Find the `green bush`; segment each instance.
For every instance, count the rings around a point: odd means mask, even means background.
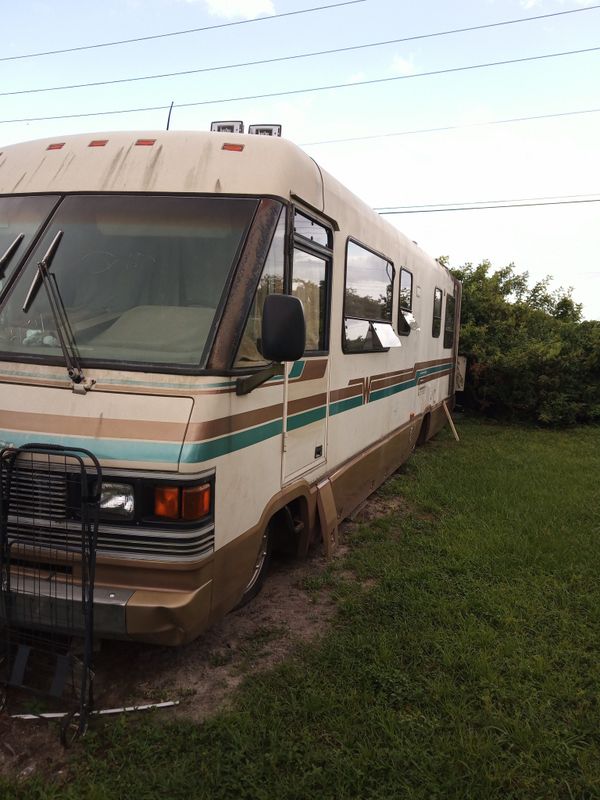
[[[515,273],[513,265],[494,271],[487,260],[477,266],[470,264],[452,271],[463,283],[463,295],[461,317],[460,352],[467,356],[467,377],[464,396],[465,405],[491,416],[527,420],[550,425],[569,425],[600,420],[600,321],[581,321],[581,306],[573,301],[570,290],[549,291],[550,277],[529,287],[529,275]]]

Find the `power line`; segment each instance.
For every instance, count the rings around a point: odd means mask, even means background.
[[[486,126],[564,117],[596,113],[600,112],[600,108],[580,110],[519,117],[470,123],[409,130],[361,136],[300,143],[302,147],[362,141],[376,139],[396,137],[425,133],[442,132]]]
[[[522,63],[599,51],[600,47],[581,49],[499,61],[430,71],[419,73],[338,84],[334,84],[253,95],[207,100],[176,104],[176,108],[184,108],[243,101],[295,95],[306,93],[345,88],[386,83],[423,77],[427,77],[518,63]],[[17,123],[66,119],[163,110],[170,108],[170,104],[159,106],[131,108],[27,118],[20,118],[0,120],[0,124]]]
[[[342,2],[276,14],[258,18],[225,23],[165,33],[127,39],[61,49],[1,57],[0,62],[54,55],[121,45],[184,35],[211,30],[260,22],[267,20],[292,16],[365,2],[368,0],[346,0]]]
[[[586,198],[598,198],[598,191],[591,193],[580,193],[572,195],[547,196],[537,197],[498,199],[488,199],[480,201],[458,201],[446,203],[434,203],[418,205],[414,204],[399,206],[386,206],[372,209],[381,213],[388,211],[411,210],[418,210],[422,209],[452,207],[467,205],[492,204],[501,203],[517,203],[535,201],[545,201],[566,200]]]
[[[600,197],[594,199],[566,200],[535,202],[502,203],[486,205],[459,206],[450,208],[445,207],[429,208],[415,208],[411,210],[397,210],[379,211],[380,215],[393,215],[423,213],[430,213],[481,210],[489,209],[533,207],[595,203],[600,202]]]
[[[600,4],[581,8],[530,17],[507,20],[489,24],[394,39],[331,49],[251,61],[164,73],[128,77],[109,80],[26,89],[4,92],[0,92],[0,97],[24,95],[28,94],[96,87],[142,81],[170,78],[252,66],[262,65],[348,52],[391,45],[409,41],[447,35],[532,21],[584,11],[588,11],[600,8]]]

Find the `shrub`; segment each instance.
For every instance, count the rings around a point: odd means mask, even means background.
[[[491,262],[485,261],[477,266],[470,264],[452,271],[463,283],[460,351],[467,356],[467,377],[464,396],[465,405],[492,416],[533,421],[550,425],[566,425],[600,420],[600,321],[581,321],[581,306],[573,301],[570,290],[549,291],[550,277],[529,287],[529,274],[516,274],[513,265],[492,272]]]

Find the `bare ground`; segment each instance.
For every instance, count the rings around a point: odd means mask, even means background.
[[[159,711],[167,719],[177,715],[199,721],[228,706],[234,690],[249,673],[268,669],[287,658],[298,644],[316,639],[326,631],[335,613],[335,603],[327,590],[311,591],[304,586],[307,579],[316,579],[328,564],[322,556],[314,555],[305,562],[274,561],[263,591],[248,606],[231,613],[196,641],[178,648],[172,648],[113,641],[104,642],[95,657],[95,708],[102,709],[175,701],[179,705]],[[57,723],[14,720],[4,713],[0,717],[0,776],[25,779],[36,773],[58,781],[67,777],[69,755],[60,745]],[[402,498],[378,492],[360,506],[343,528],[342,533],[353,525],[396,513],[403,515],[410,512]],[[333,558],[340,561],[346,549],[341,543]],[[351,573],[341,569],[340,578],[356,579]]]

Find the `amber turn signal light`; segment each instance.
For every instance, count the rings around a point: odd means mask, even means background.
[[[155,487],[154,508],[154,512],[156,516],[164,517],[172,519],[179,519],[180,497],[180,487],[160,486]]]
[[[199,520],[209,514],[211,506],[211,487],[209,483],[190,487],[156,486],[154,493],[154,510],[155,516],[171,519],[180,519],[188,521]]]

